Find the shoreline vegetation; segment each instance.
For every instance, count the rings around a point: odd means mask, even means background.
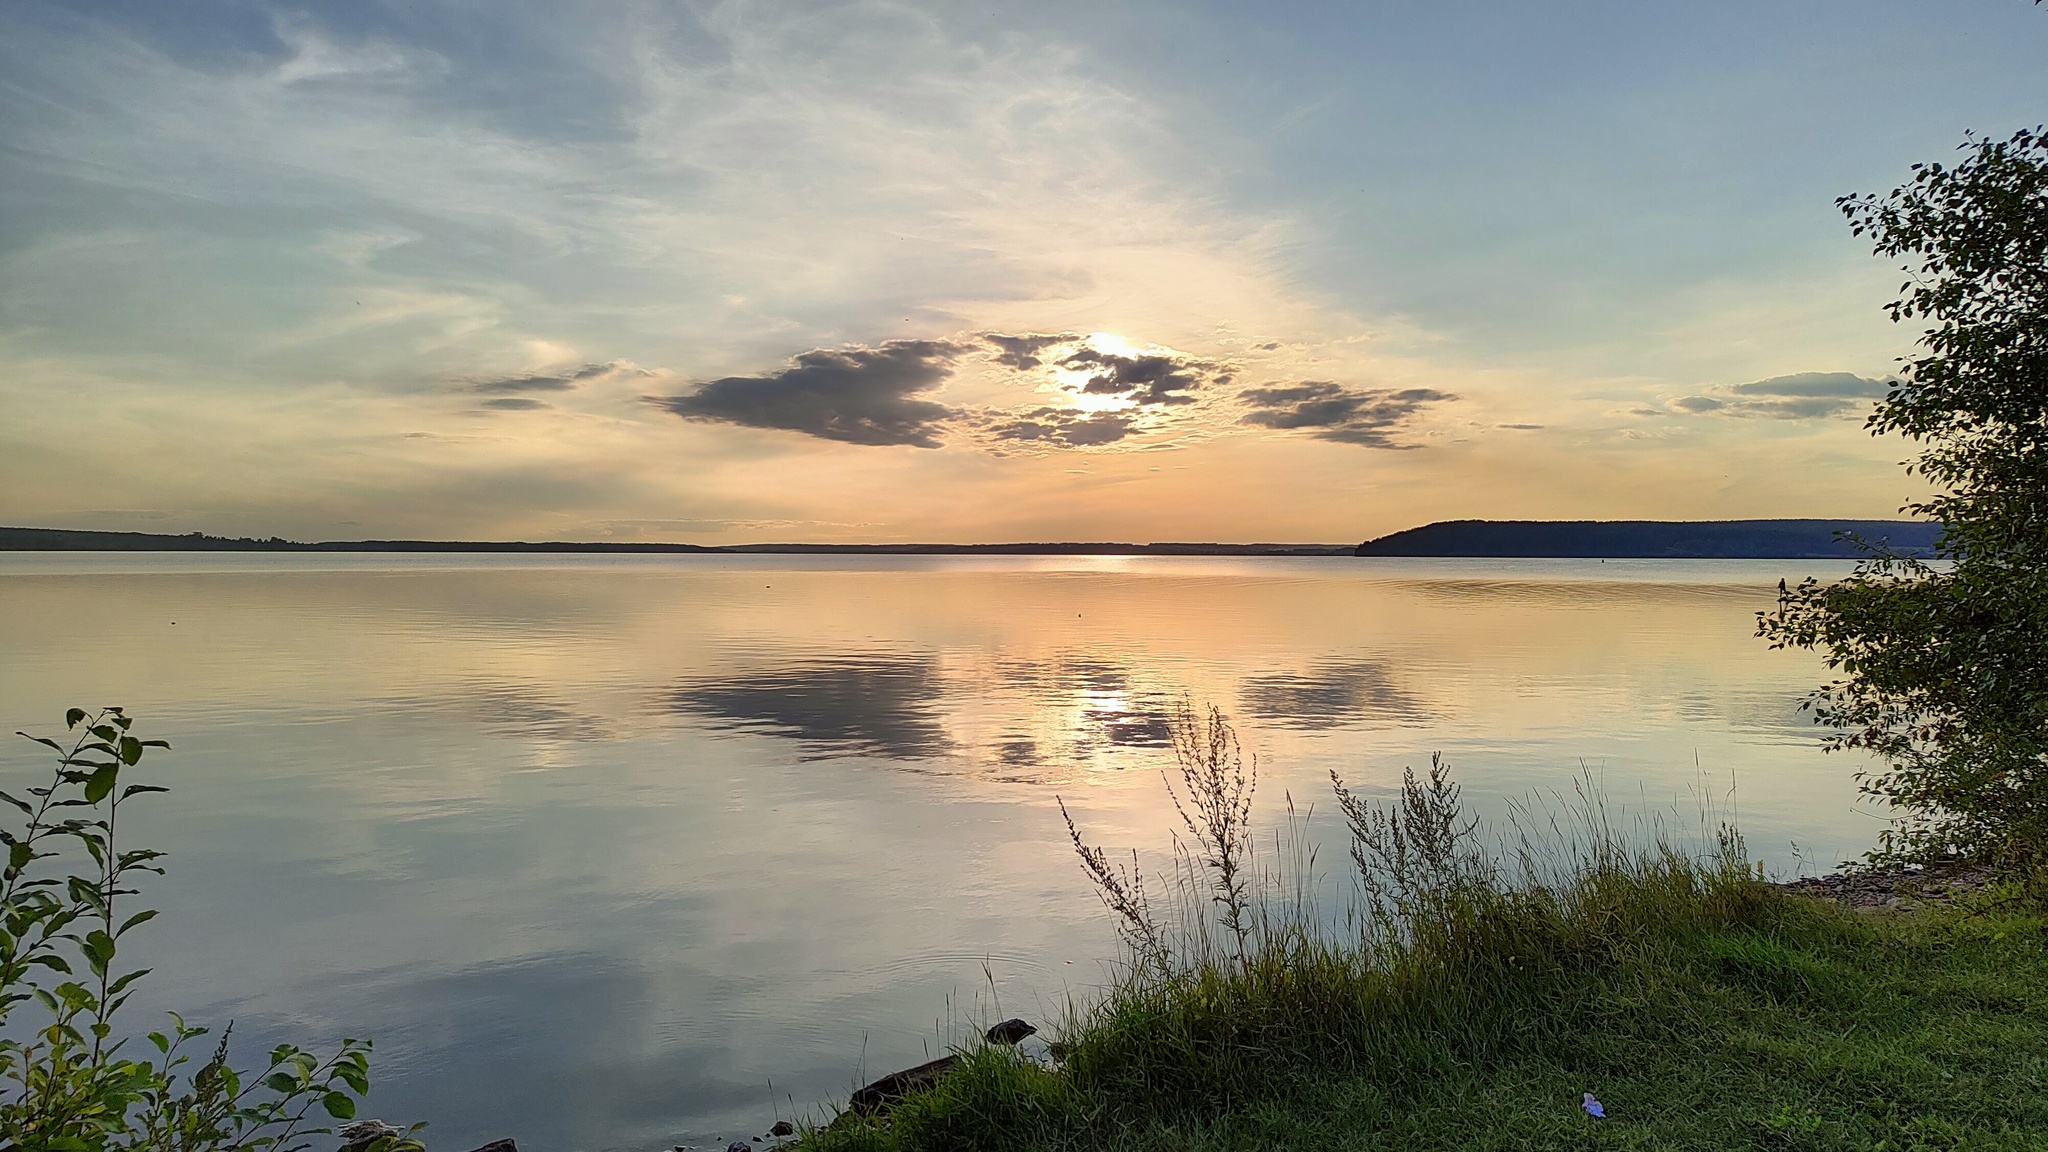
[[[2048,1146],[2048,934],[2041,877],[1956,860],[1773,883],[1704,799],[1696,835],[1680,838],[1661,817],[1618,818],[1591,787],[1518,805],[1492,830],[1466,814],[1449,767],[1439,758],[1379,800],[1330,775],[1351,897],[1334,910],[1304,812],[1290,795],[1277,828],[1253,818],[1259,764],[1243,758],[1226,717],[1181,706],[1161,782],[1179,825],[1165,866],[1104,851],[1069,817],[1072,847],[1118,929],[1124,952],[1109,986],[1044,1029],[1011,1018],[948,1057],[877,1080],[825,1124],[774,1122],[766,1136],[730,1145],[808,1152],[1542,1148],[1847,1149],[2039,1149]],[[0,1004],[44,1013],[32,1034],[0,1042],[0,1149],[127,1149],[424,1152],[424,1132],[356,1118],[369,1090],[369,1041],[347,1040],[328,1058],[286,1044],[245,1073],[196,1025],[138,1037],[112,1020],[140,972],[118,970],[119,941],[155,913],[135,910],[136,873],[158,871],[159,852],[116,846],[117,810],[128,798],[164,789],[131,780],[146,751],[168,745],[130,735],[131,718],[112,709],[66,714],[69,743],[33,736],[59,759],[50,784],[0,796],[26,819],[9,830]],[[508,1138],[477,1152],[516,1152]]]
[[[1598,797],[1583,789],[1542,808],[1521,806],[1493,836],[1461,811],[1458,788],[1440,760],[1382,804],[1331,780],[1347,830],[1355,899],[1337,918],[1315,907],[1315,861],[1290,798],[1286,829],[1258,848],[1250,817],[1257,767],[1243,764],[1223,716],[1181,713],[1166,788],[1183,825],[1163,877],[1090,845],[1069,819],[1075,850],[1120,930],[1126,953],[1111,986],[1049,1028],[1051,1044],[1029,1052],[993,1034],[884,1107],[855,1105],[785,1146],[815,1152],[965,1149],[1487,1149],[1534,1148],[2037,1149],[2048,1145],[2048,934],[2037,891],[1972,869],[1912,868],[1774,883],[1747,856],[1738,833],[1703,809],[1699,844],[1682,849],[1660,823],[1618,828]]]
[[[714,545],[656,542],[377,540],[302,542],[283,539],[11,527],[0,527],[0,551],[124,551],[338,553],[463,553],[877,555],[1100,555],[1330,557],[1334,556],[1669,559],[1857,559],[1867,554],[1860,540],[1910,556],[1929,556],[1941,526],[1925,521],[1780,519],[1724,521],[1453,521],[1435,523],[1354,544],[1165,542],[851,543],[761,543]]]

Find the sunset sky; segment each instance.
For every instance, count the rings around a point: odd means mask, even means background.
[[[1884,517],[1915,492],[1897,465],[1911,446],[1868,437],[1860,419],[1916,333],[1884,318],[1902,275],[1847,232],[1834,197],[1897,185],[1915,161],[1946,160],[1967,130],[2003,135],[2048,116],[2048,12],[2023,0],[1731,0],[1719,3],[699,3],[18,3],[0,5],[0,524],[323,539],[1350,541],[1444,518]]]

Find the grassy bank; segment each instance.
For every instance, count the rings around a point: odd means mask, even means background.
[[[1280,888],[1241,854],[1234,873],[1268,878],[1230,892],[1218,853],[1250,842],[1209,838],[1198,806],[1179,875],[1180,907],[1213,910],[1207,929],[1164,931],[1131,892],[1105,892],[1134,949],[1122,981],[1059,1030],[1063,1064],[1044,1068],[997,1046],[974,1051],[930,1092],[804,1137],[808,1149],[1430,1149],[1547,1148],[2048,1149],[2048,957],[2039,907],[1994,889],[1963,905],[1871,915],[1780,890],[1758,880],[1733,837],[1695,856],[1655,843],[1629,850],[1606,832],[1578,839],[1572,858],[1523,859],[1514,868],[1472,848],[1472,826],[1457,817],[1455,788],[1417,782],[1389,809],[1349,801],[1366,911],[1341,932],[1284,907]],[[1210,811],[1248,812],[1245,788]],[[1581,1111],[1584,1091],[1604,1104],[1604,1120]]]

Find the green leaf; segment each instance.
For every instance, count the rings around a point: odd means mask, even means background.
[[[85,783],[84,797],[88,803],[97,805],[111,792],[117,782],[119,765],[106,765],[93,773]]]
[[[104,931],[96,929],[89,933],[80,944],[88,959],[95,974],[102,974],[115,955],[116,946],[113,938]]]
[[[14,843],[9,850],[9,870],[17,872],[26,866],[33,858],[33,846],[27,843]]]
[[[337,1119],[346,1120],[354,1118],[356,1108],[354,1101],[347,1094],[337,1091],[330,1091],[322,1097],[322,1104],[329,1115]]]
[[[143,742],[137,738],[123,734],[119,740],[120,758],[126,764],[132,766],[139,762],[143,754]]]
[[[287,1095],[294,1093],[299,1087],[298,1079],[289,1073],[280,1071],[272,1073],[264,1081],[265,1086],[280,1094]]]
[[[66,712],[66,729],[72,729],[85,720],[88,714],[84,709],[72,708]]]
[[[132,928],[153,918],[158,914],[158,910],[152,909],[146,909],[130,917],[120,925],[115,934],[117,936],[122,935]]]
[[[120,992],[133,982],[149,974],[153,970],[145,968],[136,970],[125,974],[113,982],[108,989],[110,995]]]

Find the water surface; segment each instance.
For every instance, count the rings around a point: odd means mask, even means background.
[[[430,1121],[434,1147],[458,1151],[507,1134],[531,1151],[719,1145],[846,1092],[859,1077],[927,1059],[976,1018],[1043,1017],[1100,983],[1114,937],[1071,858],[1054,797],[1101,843],[1160,854],[1169,830],[1158,778],[1171,711],[1180,700],[1221,705],[1260,764],[1262,801],[1325,805],[1330,769],[1372,792],[1442,750],[1479,811],[1592,774],[1614,799],[1691,815],[1704,794],[1738,816],[1755,853],[1781,870],[1858,853],[1881,824],[1853,795],[1854,759],[1823,755],[1798,700],[1822,675],[1810,654],[1769,652],[1751,633],[1779,578],[1846,573],[1828,562],[971,557],[671,557],[0,553],[0,709],[6,729],[52,730],[66,706],[120,703],[176,747],[145,762],[175,791],[138,811],[137,834],[171,851],[171,875],[149,886],[165,915],[133,938],[157,968],[136,1008],[235,1024],[247,1060],[278,1039],[376,1037],[374,1115]],[[12,784],[44,770],[25,740],[0,761]]]

